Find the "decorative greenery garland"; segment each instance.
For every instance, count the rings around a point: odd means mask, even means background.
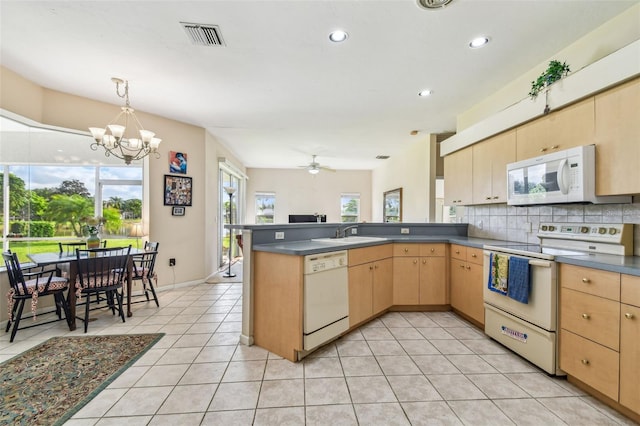
[[[547,69],[544,73],[543,73],[534,81],[532,81],[531,90],[528,95],[534,100],[542,90],[549,87],[550,85],[564,77],[571,71],[569,66],[566,62],[562,62],[555,60],[551,60]]]

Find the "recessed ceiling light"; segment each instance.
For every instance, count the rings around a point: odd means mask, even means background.
[[[488,43],[489,42],[489,38],[485,36],[475,37],[469,44],[469,48],[478,48],[482,47]]]
[[[341,30],[337,30],[332,32],[329,34],[329,39],[333,42],[341,42],[345,41],[348,37],[348,33],[347,32]]]
[[[425,89],[427,90],[423,90],[418,93],[419,96],[424,97],[430,96],[433,92],[429,89]]]

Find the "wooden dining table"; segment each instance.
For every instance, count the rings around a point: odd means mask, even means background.
[[[67,299],[70,311],[69,329],[72,331],[76,329],[76,289],[75,285],[77,277],[77,255],[58,252],[46,252],[44,253],[38,253],[28,254],[27,256],[37,267],[44,267],[62,264],[69,264],[69,271],[68,276],[69,282],[68,295]],[[126,303],[127,317],[132,317],[131,305],[131,301],[133,261],[136,255],[145,253],[145,250],[131,248],[129,258],[127,263],[126,286],[126,292],[127,298]]]

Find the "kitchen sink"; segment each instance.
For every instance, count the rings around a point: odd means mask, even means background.
[[[332,237],[330,238],[319,238],[313,239],[310,241],[332,244],[351,244],[364,243],[384,241],[388,239],[383,237],[363,236],[347,236],[349,237],[337,238]]]

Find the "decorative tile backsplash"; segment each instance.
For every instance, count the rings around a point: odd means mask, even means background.
[[[468,232],[469,236],[539,244],[537,236],[538,225],[542,222],[583,223],[629,223],[634,224],[634,254],[640,257],[640,203],[636,198],[634,203],[624,204],[576,205],[570,204],[546,206],[514,207],[503,204],[472,206],[458,208],[457,217],[459,221],[469,224]]]

